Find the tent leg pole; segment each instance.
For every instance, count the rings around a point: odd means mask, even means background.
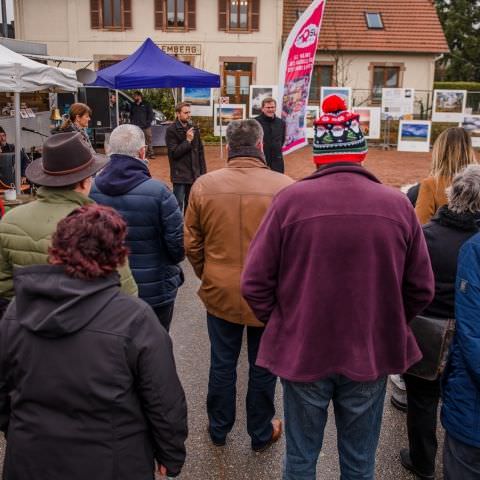
[[[20,93],[15,91],[14,96],[15,122],[15,183],[17,194],[21,194],[21,137],[20,102]]]
[[[117,88],[115,91],[116,99],[116,103],[115,101],[116,107],[116,125],[118,126],[120,125],[119,118],[119,100],[120,102],[119,96],[119,92]]]
[[[224,159],[223,148],[223,141],[222,122],[222,98],[220,97],[219,113],[220,125],[220,157],[222,161]]]

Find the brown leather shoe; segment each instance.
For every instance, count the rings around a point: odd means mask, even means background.
[[[252,450],[258,453],[264,452],[266,450],[272,445],[279,440],[282,434],[283,428],[281,419],[273,419],[271,423],[273,428],[272,435],[269,441],[263,445],[258,447],[253,447],[252,445]]]

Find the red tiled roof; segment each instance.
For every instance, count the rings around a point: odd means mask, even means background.
[[[319,50],[338,51],[414,52],[419,53],[443,53],[448,52],[448,46],[432,0],[327,0],[325,14],[319,40]],[[284,0],[283,27],[285,40],[297,19],[297,11],[302,11],[310,5],[310,0]],[[384,29],[368,29],[365,17],[365,12],[374,13],[380,13],[383,21]]]

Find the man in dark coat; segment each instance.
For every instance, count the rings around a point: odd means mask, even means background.
[[[144,136],[138,128],[132,125],[125,124],[118,127],[111,134],[109,144],[111,160],[108,166],[96,177],[90,196],[98,203],[112,207],[122,214],[128,225],[127,243],[130,249],[129,261],[132,272],[139,289],[139,297],[151,305],[163,326],[168,330],[172,319],[174,303],[178,289],[183,283],[183,272],[178,264],[184,259],[183,232],[183,218],[173,194],[163,182],[152,179],[144,159],[145,155]]]
[[[7,136],[5,130],[0,125],[0,153],[15,153],[15,145],[7,142]],[[21,176],[24,177],[26,168],[29,165],[30,161],[29,157],[26,154],[23,148],[21,150]],[[13,163],[11,168],[14,168]]]
[[[139,127],[144,132],[147,148],[148,149],[147,154],[148,158],[155,158],[155,156],[152,145],[152,133],[151,126],[154,119],[154,113],[150,103],[143,100],[143,94],[139,91],[135,91],[133,95],[134,102],[130,107],[130,123]]]
[[[264,133],[263,147],[267,165],[273,170],[284,174],[284,163],[282,149],[285,142],[286,132],[286,125],[284,120],[276,116],[276,103],[275,99],[269,97],[262,100],[261,109],[263,113],[255,118],[262,126]]]
[[[191,113],[190,104],[186,102],[181,102],[176,107],[176,121],[169,126],[166,132],[166,141],[170,166],[171,181],[173,185],[173,191],[182,212],[187,209],[190,190],[192,185],[199,176],[206,173],[206,164],[203,144],[200,137],[200,131],[191,123]]]
[[[282,378],[287,447],[283,480],[314,480],[330,403],[334,406],[337,427],[341,477],[373,479],[375,475],[375,455],[380,432],[387,375],[404,372],[422,356],[408,323],[431,302],[434,292],[434,281],[425,239],[411,204],[402,193],[383,185],[360,164],[366,156],[367,146],[359,126],[359,114],[346,111],[345,103],[338,95],[322,104],[324,113],[315,123],[314,160],[319,168],[315,174],[286,188],[275,197],[250,247],[242,277],[242,293],[258,319],[266,324],[256,363]]]

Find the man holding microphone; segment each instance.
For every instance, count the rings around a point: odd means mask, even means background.
[[[173,185],[173,192],[177,200],[182,213],[186,210],[191,187],[195,180],[206,172],[206,167],[204,149],[198,128],[194,126],[191,120],[191,111],[190,104],[186,102],[181,102],[175,107],[176,115],[176,121],[169,126],[166,132],[166,141],[170,166],[171,181]]]

